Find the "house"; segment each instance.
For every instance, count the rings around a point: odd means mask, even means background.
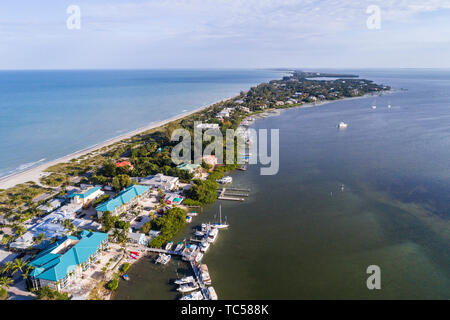
[[[34,244],[34,238],[33,233],[29,232],[27,232],[25,233],[14,241],[15,242],[10,243],[10,248],[20,250],[24,250],[33,246]]]
[[[148,186],[151,188],[156,189],[160,189],[164,191],[174,190],[178,188],[179,184],[179,178],[177,177],[166,176],[160,173],[155,175],[140,179],[139,182],[142,185]]]
[[[134,167],[129,161],[120,161],[122,162],[117,162],[116,165],[117,168],[128,166],[131,171]]]
[[[240,107],[240,110],[243,112],[250,113],[251,112],[249,108],[247,107]]]
[[[197,124],[196,128],[203,129],[219,129],[219,124],[213,123],[199,123],[201,124]]]
[[[140,199],[143,198],[148,197],[150,189],[148,186],[138,185],[132,185],[126,189],[122,191],[115,197],[103,203],[96,207],[97,214],[98,218],[101,218],[104,212],[108,211],[115,215],[130,209],[133,205],[138,204]]]
[[[214,155],[207,155],[209,156],[204,156],[203,155],[202,160],[209,165],[214,167],[215,166],[218,164],[218,160],[216,156]]]
[[[170,205],[172,204],[179,205],[184,201],[184,197],[176,193],[168,193],[166,194],[164,199],[165,203]]]
[[[34,267],[29,276],[29,280],[33,289],[38,289],[47,286],[54,290],[58,291],[62,290],[88,270],[93,263],[98,259],[100,252],[108,247],[108,237],[107,233],[91,232],[85,230],[81,232],[80,237],[67,236],[55,242],[35,257],[28,265]]]
[[[19,254],[11,252],[12,251],[3,250],[5,249],[0,249],[0,264],[3,264],[8,261],[12,261],[19,256]]]
[[[53,199],[53,200],[46,203],[36,208],[46,213],[50,213],[62,206],[61,205],[64,203],[60,200],[58,199]]]
[[[81,192],[77,193],[73,193],[68,197],[70,198],[72,203],[77,204],[81,204],[84,206],[103,195],[104,193],[101,189],[101,187],[93,187]]]
[[[285,103],[282,101],[276,101],[275,105],[278,106],[283,106]]]
[[[183,164],[177,166],[177,168],[181,170],[185,170],[192,173],[193,172],[200,168],[201,166],[198,164],[183,163]]]
[[[148,243],[148,241],[146,237],[143,233],[135,232],[137,233],[128,233],[127,237],[129,242],[137,244],[146,246]]]

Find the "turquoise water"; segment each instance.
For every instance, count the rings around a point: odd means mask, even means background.
[[[159,120],[163,120],[171,117],[237,94],[253,85],[269,80],[281,78],[284,73],[264,70],[130,70],[126,71],[0,71],[0,151],[0,176],[7,175],[33,166],[86,148]]]
[[[248,172],[233,172],[233,187],[251,188],[251,196],[244,203],[222,202],[222,214],[228,218],[230,228],[221,232],[202,261],[208,265],[215,289],[220,299],[450,299],[450,70],[342,70],[362,75],[377,82],[392,85],[394,92],[382,96],[336,102],[317,107],[285,110],[281,115],[258,120],[253,127],[280,129],[280,172],[273,176],[260,176],[258,166],[249,166]],[[115,299],[175,299],[179,297],[171,281],[178,276],[191,273],[188,265],[176,259],[164,267],[154,265],[150,259],[145,259],[130,268],[130,282],[121,282]],[[219,208],[217,203],[205,209],[177,237],[176,241],[192,236],[192,227],[203,222],[215,221]],[[366,286],[366,270],[371,264],[381,267],[381,290],[369,291]],[[343,120],[350,126],[345,130],[337,130],[336,125]],[[371,110],[374,102],[378,109]]]

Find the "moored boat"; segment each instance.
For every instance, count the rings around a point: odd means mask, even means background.
[[[201,292],[199,291],[195,291],[188,295],[182,297],[180,300],[203,300],[203,296]]]
[[[176,251],[181,251],[183,249],[184,245],[182,242],[178,242],[176,247],[175,250]]]
[[[165,249],[166,250],[170,250],[172,248],[173,244],[173,243],[174,242],[170,241],[166,244]]]
[[[198,283],[194,282],[195,283],[189,283],[181,285],[177,290],[178,291],[182,293],[187,293],[198,289],[199,287]]]
[[[200,265],[201,277],[202,281],[207,285],[211,285],[212,282],[210,276],[208,268],[206,264],[202,264]]]
[[[194,277],[192,276],[187,276],[189,277],[185,277],[174,281],[175,284],[180,285],[191,283],[194,283],[195,281]]]

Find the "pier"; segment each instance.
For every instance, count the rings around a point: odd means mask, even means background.
[[[229,191],[236,192],[248,192],[251,190],[247,189],[229,188],[218,189],[219,196],[218,194],[218,199],[220,200],[239,201],[244,201],[245,199],[241,197],[248,197],[249,195],[250,194],[236,193],[230,193],[226,194],[227,190]]]
[[[197,281],[198,281],[201,292],[205,300],[210,300],[207,288],[203,281],[201,277],[201,275],[197,267],[194,262],[194,261],[191,260],[190,263],[191,266]]]
[[[150,252],[161,253],[173,255],[177,255],[181,256],[183,255],[181,251],[175,251],[162,249],[154,248],[147,248],[146,250]]]

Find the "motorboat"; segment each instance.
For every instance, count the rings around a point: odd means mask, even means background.
[[[190,283],[194,283],[195,281],[194,277],[192,276],[187,276],[189,277],[185,277],[174,281],[174,283],[178,285],[182,285]]]
[[[176,247],[175,250],[176,251],[181,251],[183,249],[184,245],[182,242],[178,242]]]
[[[340,129],[344,129],[348,127],[348,124],[342,121],[338,124],[338,128]]]
[[[210,276],[208,268],[206,264],[201,264],[200,266],[201,278],[203,282],[207,285],[211,285],[212,282]]]
[[[211,243],[215,242],[217,238],[219,229],[214,228],[210,230],[207,237],[207,241]]]
[[[178,291],[182,293],[187,293],[198,289],[199,287],[198,283],[194,282],[193,283],[189,283],[181,285],[177,290]]]
[[[188,295],[182,297],[180,300],[203,300],[203,296],[201,292],[199,291],[195,291]]]
[[[198,230],[193,234],[198,237],[202,237],[206,235],[205,234],[203,231]]]
[[[200,250],[204,253],[209,249],[210,245],[210,243],[206,241],[203,241],[200,246]]]
[[[186,219],[186,223],[191,223],[192,221],[192,217],[191,216],[187,216]]]
[[[222,184],[228,184],[232,183],[233,180],[231,176],[227,176],[222,178],[216,181],[219,183]]]
[[[210,300],[218,300],[218,297],[213,287],[208,287],[208,292]]]
[[[166,265],[171,259],[171,255],[162,254],[164,255],[163,256],[160,263],[164,265]]]
[[[195,262],[197,263],[201,263],[200,262],[204,255],[202,252],[200,252],[196,255],[195,260]]]
[[[166,250],[170,250],[172,248],[173,244],[173,243],[174,242],[170,241],[166,244],[165,249]]]
[[[190,212],[185,215],[189,216],[194,217],[198,215],[198,213],[196,212]]]
[[[128,281],[131,279],[129,278],[128,274],[125,274],[122,276],[123,280]]]

